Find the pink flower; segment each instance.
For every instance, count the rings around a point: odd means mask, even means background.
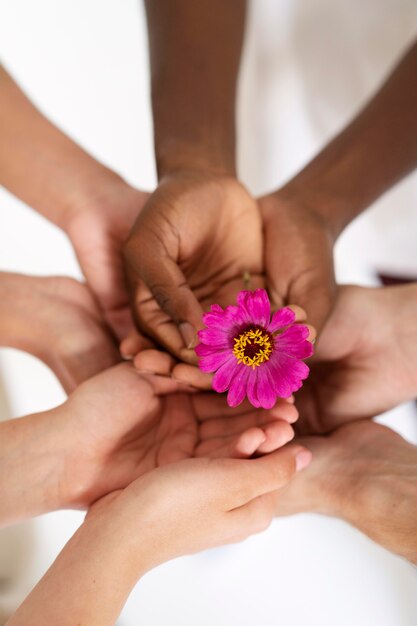
[[[261,288],[254,291],[240,291],[237,300],[237,306],[229,306],[224,310],[218,305],[212,305],[210,311],[202,316],[206,327],[198,333],[200,342],[195,351],[200,358],[199,368],[205,372],[215,372],[212,383],[213,389],[220,393],[228,391],[227,402],[232,407],[239,405],[247,396],[252,405],[268,409],[273,407],[278,397],[286,398],[299,389],[309,373],[309,367],[301,360],[313,355],[313,346],[307,339],[309,332],[308,326],[295,323],[295,314],[288,306],[279,310],[271,316],[271,309],[267,292]]]

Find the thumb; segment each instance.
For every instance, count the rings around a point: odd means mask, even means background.
[[[237,508],[258,497],[281,488],[286,485],[297,472],[302,470],[310,463],[312,456],[311,452],[307,449],[299,445],[290,444],[275,452],[258,458],[244,461],[236,461],[234,470],[236,474],[234,478],[235,491],[236,489],[236,484],[240,484],[241,488],[237,494],[237,502],[230,508]]]
[[[134,295],[133,307],[135,316],[140,327],[170,352],[181,359],[191,363],[197,362],[193,348],[197,342],[197,331],[201,328],[203,311],[201,306],[188,284],[186,278],[177,263],[167,255],[162,245],[156,241],[152,245],[152,254],[147,254],[146,248],[142,247],[141,252],[132,252],[128,243],[125,253],[128,265],[127,278]]]
[[[323,264],[321,267],[317,268],[314,273],[302,275],[300,278],[296,279],[290,287],[288,295],[288,303],[300,306],[306,311],[308,323],[314,326],[319,335],[320,334],[334,306],[336,295],[336,286],[331,265]]]

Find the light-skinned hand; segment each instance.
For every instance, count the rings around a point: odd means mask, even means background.
[[[164,376],[141,377],[130,364],[124,363],[109,369],[81,384],[63,405],[52,410],[1,423],[0,488],[2,495],[0,522],[7,523],[48,511],[63,508],[85,508],[108,493],[125,487],[136,478],[157,467],[193,457],[216,457],[247,458],[256,452],[265,453],[275,450],[290,441],[294,434],[290,423],[297,419],[297,411],[289,403],[270,411],[254,411],[249,405],[231,410],[224,398],[216,394],[186,394],[183,386]]]
[[[70,393],[83,381],[120,361],[120,356],[113,336],[103,319],[102,313],[93,295],[85,285],[71,278],[63,277],[39,277],[8,273],[0,273],[0,316],[1,322],[0,345],[16,348],[28,352],[40,359],[50,367],[60,381],[66,392]]]
[[[417,303],[417,285],[382,288],[364,288],[352,286],[340,286],[335,307],[317,343],[314,363],[309,377],[297,398],[300,418],[297,428],[305,434],[327,432],[348,421],[374,416],[390,409],[405,401],[415,398],[417,394],[417,331],[415,323],[415,314]]]
[[[277,502],[277,515],[287,515],[304,511],[315,512],[342,518],[366,534],[377,543],[417,564],[417,448],[390,429],[369,420],[365,420],[342,426],[326,437],[322,436],[305,437],[296,441],[312,450],[313,461],[305,472],[296,477],[279,495]]]

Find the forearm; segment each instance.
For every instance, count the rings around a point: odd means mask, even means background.
[[[97,195],[97,186],[118,178],[115,174],[94,159],[50,122],[39,112],[21,90],[4,68],[0,67],[0,183],[15,195],[60,227],[65,227],[68,214],[75,205],[86,202],[89,197]]]
[[[155,149],[159,176],[179,169],[201,167],[234,174],[235,170],[235,111],[237,82],[244,31],[246,0],[213,0],[209,2],[198,0],[191,2],[187,0],[146,0],[146,6],[149,36],[152,85],[152,104],[154,121]]]
[[[289,199],[304,199],[305,203],[323,216],[336,237],[347,224],[390,188],[415,168],[417,164],[417,44],[414,44],[379,91],[360,114],[311,162],[296,176],[279,191],[280,195]]]
[[[64,506],[63,495],[65,486],[60,483],[60,476],[64,476],[63,467],[65,456],[63,449],[65,442],[54,435],[53,420],[48,412],[33,415],[0,423],[0,526],[14,523]]]
[[[91,522],[87,519],[63,550],[42,579],[7,623],[7,626],[47,626],[54,624],[69,626],[80,624],[91,626],[110,626],[114,625],[133,587],[143,572],[132,561],[137,559],[137,555],[129,553],[129,539],[121,534],[121,529],[111,523]]]

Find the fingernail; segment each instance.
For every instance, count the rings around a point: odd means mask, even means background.
[[[298,472],[302,470],[308,466],[311,461],[312,457],[312,454],[310,450],[304,449],[296,455],[296,471]]]
[[[194,328],[189,322],[184,322],[179,325],[179,329],[185,345],[187,349],[192,349],[196,347],[198,341],[197,334]]]

